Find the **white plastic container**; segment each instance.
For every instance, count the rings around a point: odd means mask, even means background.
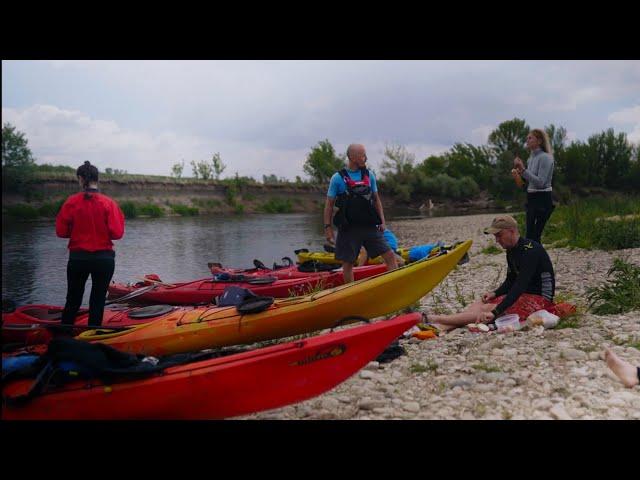
[[[518,314],[508,314],[510,315],[505,315],[496,319],[495,322],[498,332],[502,333],[511,331],[520,330],[521,327]]]

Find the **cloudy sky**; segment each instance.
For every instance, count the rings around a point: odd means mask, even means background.
[[[640,61],[2,61],[2,122],[10,122],[26,134],[37,162],[76,166],[88,159],[102,170],[108,166],[136,173],[168,175],[173,164],[185,159],[185,175],[191,175],[190,160],[206,160],[217,151],[228,166],[223,176],[238,174],[258,177],[272,173],[292,179],[303,174],[302,166],[311,147],[327,137],[341,154],[351,142],[365,143],[372,167],[379,167],[385,144],[403,143],[418,159],[447,150],[455,141],[485,144],[488,133],[500,122],[516,117],[523,118],[534,128],[552,123],[566,127],[570,138],[584,140],[590,135],[611,127],[628,134],[631,141],[640,142]]]

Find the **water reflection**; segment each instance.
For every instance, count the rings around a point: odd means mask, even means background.
[[[300,248],[322,250],[324,239],[321,214],[307,214],[176,217],[127,220],[125,237],[116,243],[116,265],[114,280],[125,282],[135,281],[144,274],[155,273],[167,281],[191,280],[208,276],[207,262],[215,261],[234,267],[252,267],[252,260],[256,257],[269,266],[275,261],[280,263],[282,257],[288,256],[295,260],[294,250]],[[66,287],[67,240],[55,237],[55,227],[52,221],[22,223],[3,222],[2,245],[2,296],[20,303],[37,303],[64,304]],[[392,220],[429,217],[414,210],[393,209],[386,212],[387,219]],[[87,305],[91,283],[89,279],[82,304]],[[439,216],[445,213],[437,210],[432,216]]]
[[[127,221],[125,237],[116,243],[116,265],[114,279],[118,281],[133,281],[147,273],[156,273],[168,281],[189,280],[208,276],[207,262],[218,261],[226,265],[251,267],[253,258],[257,258],[269,265],[285,256],[295,258],[293,251],[301,247],[322,249],[323,233],[321,218],[315,214],[292,214],[287,215],[249,215],[238,217],[171,217],[155,219],[135,219]],[[64,304],[66,289],[67,240],[56,237],[53,221],[31,223],[5,223],[2,236],[2,296],[20,303],[43,303]],[[89,279],[82,304],[87,305],[91,283]]]

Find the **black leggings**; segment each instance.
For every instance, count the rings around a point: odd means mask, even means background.
[[[553,204],[551,192],[527,193],[526,216],[526,225],[527,231],[525,236],[529,239],[534,240],[541,243],[541,236],[545,225],[552,213],[555,207]]]
[[[103,256],[91,258],[70,258],[67,267],[67,296],[61,322],[68,325],[72,325],[81,306],[87,279],[91,274],[92,284],[89,305],[89,325],[100,326],[102,322],[107,290],[114,272],[115,264],[115,259]]]

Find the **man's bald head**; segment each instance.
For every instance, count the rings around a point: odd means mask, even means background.
[[[364,145],[360,144],[350,144],[347,150],[347,155],[349,162],[349,168],[356,169],[365,168],[366,162],[367,161],[366,152]]]
[[[360,144],[350,144],[347,149],[347,158],[352,159],[357,155],[366,154],[364,145]]]

